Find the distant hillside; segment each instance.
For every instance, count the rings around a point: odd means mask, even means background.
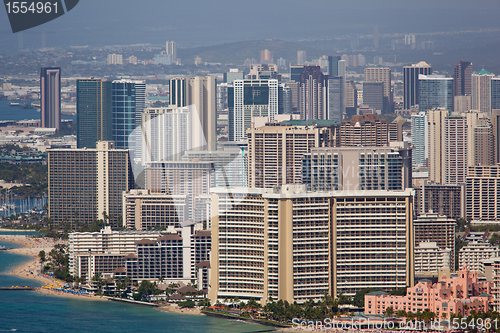
[[[294,64],[297,60],[297,51],[304,50],[307,52],[307,60],[317,59],[323,55],[331,54],[331,52],[308,47],[302,45],[281,40],[265,40],[263,41],[247,41],[228,43],[220,45],[198,47],[178,50],[178,56],[184,64],[190,64],[194,63],[194,58],[197,56],[201,57],[203,62],[217,62],[223,65],[227,64],[242,65],[247,58],[253,58],[260,61],[260,51],[267,49],[271,51],[275,62],[281,57]]]

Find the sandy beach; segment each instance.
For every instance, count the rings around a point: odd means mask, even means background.
[[[161,311],[172,313],[186,314],[191,315],[203,315],[200,308],[182,308],[182,309],[176,304],[168,304],[160,306],[157,309]]]
[[[40,282],[45,286],[49,286],[54,285],[54,287],[60,288],[65,285],[65,281],[60,280],[40,274],[41,266],[38,255],[41,250],[45,251],[46,255],[53,249],[56,244],[66,244],[66,241],[55,241],[51,238],[40,238],[23,235],[0,235],[0,241],[4,241],[21,245],[23,247],[6,250],[10,252],[33,257],[33,258],[8,272],[8,274],[14,275],[23,278],[36,280]],[[42,288],[35,289],[39,292],[45,294],[76,298],[89,298],[95,300],[102,298],[88,295],[79,295],[67,293],[51,289]],[[11,231],[7,229],[0,229],[0,231]]]

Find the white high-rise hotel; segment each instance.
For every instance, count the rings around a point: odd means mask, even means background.
[[[270,80],[234,80],[234,105],[229,105],[230,110],[229,115],[229,137],[230,141],[237,141],[246,139],[246,131],[252,127],[252,117],[267,117],[269,121],[274,120],[274,116],[278,114],[278,80],[272,79]]]

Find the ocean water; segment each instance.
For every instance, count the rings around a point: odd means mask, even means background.
[[[26,102],[33,102],[31,101],[12,101],[0,100],[0,121],[11,120],[23,120],[40,119],[40,112],[34,109],[24,109],[20,107],[16,106],[8,106],[8,103],[13,102],[18,102],[22,104]],[[62,114],[60,119],[67,119],[76,120],[76,116],[70,116]]]
[[[108,301],[96,301],[85,299],[76,299],[46,295],[31,291],[0,291],[0,333],[10,331],[35,333],[40,332],[90,332],[94,333],[103,332],[117,333],[132,332],[165,332],[196,333],[257,332],[270,331],[270,327],[210,317],[167,313],[148,307]],[[20,285],[41,286],[37,281],[23,279],[5,274],[11,269],[21,264],[29,258],[25,256],[15,254],[0,250],[0,287],[7,287]],[[15,247],[13,244],[0,242],[7,247]]]

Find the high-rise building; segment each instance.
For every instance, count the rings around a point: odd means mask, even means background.
[[[460,113],[467,112],[471,111],[472,105],[472,98],[469,94],[468,96],[454,96],[453,107],[454,105],[454,112],[456,113]]]
[[[107,59],[107,64],[110,65],[123,65],[123,56],[120,54],[116,54],[112,53],[114,54],[108,54]]]
[[[500,78],[499,78],[493,77],[495,78],[491,78],[491,108],[492,110],[496,109],[500,109]]]
[[[202,130],[207,146],[207,150],[216,150],[217,138],[216,124],[217,122],[217,90],[216,79],[214,76],[198,77],[188,77],[174,78],[170,80],[170,106],[177,107],[193,106],[198,115]]]
[[[301,101],[300,114],[302,119],[326,119],[324,95],[325,83],[325,79],[320,67],[318,66],[304,66],[301,76],[300,97]]]
[[[493,128],[490,118],[480,118],[476,127],[473,128],[474,142],[474,158],[473,165],[495,165],[495,156],[494,151],[495,145],[494,141]]]
[[[378,27],[374,27],[373,32],[373,47],[376,49],[378,49],[379,45],[379,36]]]
[[[466,216],[471,217],[473,221],[484,223],[490,222],[493,223],[500,221],[500,167],[498,164],[493,166],[472,166],[468,168],[468,172],[466,180]]]
[[[345,103],[346,113],[348,117],[356,114],[358,104],[357,95],[357,89],[356,85],[354,81],[345,81]]]
[[[386,119],[377,119],[375,114],[365,114],[367,115],[353,116],[350,121],[343,120],[339,129],[339,146],[343,147],[350,146],[356,146],[360,145],[367,146],[384,146],[388,145],[388,125]]]
[[[404,109],[409,109],[413,106],[419,104],[419,74],[428,75],[432,75],[432,67],[423,61],[416,64],[409,66],[403,66],[404,100]]]
[[[492,109],[492,113],[488,118],[490,119],[492,126],[494,145],[493,144],[494,154],[494,164],[496,164],[500,163],[500,130],[500,109]]]
[[[247,131],[248,139],[248,187],[255,188],[270,188],[287,184],[300,184],[302,181],[302,158],[304,154],[309,152],[311,148],[324,146],[328,145],[331,134],[330,128],[326,127],[317,127],[312,125],[308,127],[304,126],[266,126],[255,129],[250,129]]]
[[[365,191],[362,195],[348,191],[318,192],[306,192],[303,186],[285,185],[275,189],[214,189],[214,215],[212,228],[211,285],[209,296],[212,302],[226,298],[248,298],[252,297],[263,304],[270,298],[300,303],[321,298],[326,293],[336,297],[341,294],[351,296],[364,287],[379,288],[388,290],[414,284],[413,261],[412,191]],[[381,270],[381,259],[384,263]]]
[[[177,60],[177,42],[171,41],[167,41],[166,44],[166,54],[172,56],[172,62],[174,62],[174,64]]]
[[[472,109],[477,110],[491,114],[492,91],[491,82],[492,78],[494,78],[494,74],[487,71],[484,68],[480,71],[472,74]]]
[[[432,212],[452,218],[458,218],[465,217],[465,184],[451,185],[447,185],[430,183],[426,183],[421,186],[414,186],[416,194],[415,197],[415,215],[419,216],[428,212]]]
[[[113,142],[99,141],[96,148],[74,149],[54,149],[48,150],[48,176],[49,190],[48,213],[53,222],[58,225],[67,221],[75,224],[80,223],[88,224],[101,219],[114,225],[121,225],[122,203],[122,193],[133,187],[134,179],[131,168],[127,149],[114,149]]]
[[[311,191],[324,191],[343,190],[347,191],[368,190],[402,190],[412,187],[411,149],[408,143],[398,142],[391,142],[390,147],[366,147],[312,148],[310,153],[305,153],[302,162],[302,183],[307,185]]]
[[[132,230],[152,230],[156,228],[168,228],[172,233],[175,228],[180,228],[182,223],[188,220],[187,215],[187,209],[186,195],[170,195],[162,193],[152,193],[148,190],[139,189],[123,192],[123,202],[122,209],[123,227]]]
[[[454,96],[471,96],[471,85],[472,67],[472,63],[464,60],[460,60],[454,67],[453,76],[454,84],[453,91]]]
[[[434,213],[421,214],[417,220],[416,218],[413,222],[415,233],[415,244],[422,242],[435,242],[440,249],[446,249],[450,250],[450,258],[449,267],[453,272],[455,269],[455,245],[456,223],[454,219]]]
[[[224,72],[223,77],[223,79],[224,83],[231,84],[236,80],[243,80],[244,78],[244,72],[237,69],[230,69],[229,72]]]
[[[228,87],[228,106],[229,114],[228,118],[229,128],[229,141],[239,141],[246,139],[246,131],[253,126],[253,117],[267,117],[270,123],[278,113],[278,80],[234,80],[234,87]]]
[[[302,303],[312,299],[319,299],[326,293],[330,293],[330,236],[329,201],[327,196],[315,195],[301,191],[298,186],[287,185],[278,190],[252,189],[214,189],[214,216],[212,224],[211,287],[209,294],[211,301],[233,297],[248,298],[252,297],[263,304],[270,298]],[[295,233],[302,237],[293,237]]]
[[[113,118],[112,122],[113,126],[113,140],[117,149],[123,149],[134,148],[129,146],[129,141],[135,143],[136,139],[140,139],[140,137],[136,138],[129,138],[129,137],[135,129],[141,126],[141,115],[145,108],[146,92],[146,84],[142,81],[123,80],[116,80],[112,82],[112,106]]]
[[[256,80],[268,80],[275,79],[281,82],[281,75],[278,71],[278,66],[274,64],[266,64],[268,63],[262,64],[251,64],[249,74],[245,75],[245,79]]]
[[[267,49],[260,51],[260,63],[263,64],[271,64],[274,62],[272,52]]]
[[[332,192],[330,205],[331,209],[331,259],[332,271],[331,276],[332,286],[331,295],[335,297],[341,294],[351,296],[363,288],[390,290],[413,284],[414,276],[414,242],[412,213],[413,209],[413,197],[411,188],[403,191],[364,191],[360,193],[356,191],[346,191]]]
[[[413,165],[419,165],[423,166],[426,165],[426,150],[428,138],[427,131],[427,124],[425,111],[420,113],[411,115],[411,133],[412,143],[414,148],[412,153],[413,159]]]
[[[297,64],[300,65],[305,65],[306,61],[306,51],[302,50],[298,50],[300,51],[297,51]]]
[[[467,156],[467,121],[465,117],[451,115],[445,118],[445,134],[444,138],[445,144],[445,154],[444,173],[445,177],[444,184],[455,184],[464,183],[467,171],[468,160]]]
[[[291,65],[290,68],[290,79],[300,84],[301,80],[301,76],[305,66],[303,65]]]
[[[384,109],[383,82],[363,82],[363,104],[368,106],[372,109],[374,109],[379,112],[385,111]]]
[[[364,77],[365,82],[383,82],[383,108],[381,109],[384,113],[388,113],[392,112],[392,102],[391,79],[391,68],[386,68],[377,67],[375,68],[365,68],[364,71],[365,79]],[[365,101],[364,104],[368,104]]]
[[[445,108],[449,110],[453,110],[453,104],[454,100],[453,91],[453,78],[447,78],[443,75],[427,75],[419,74],[419,111],[422,112],[435,108]]]
[[[332,77],[337,76],[343,76],[346,74],[343,74],[339,73],[339,68],[338,64],[341,59],[341,56],[328,56],[328,61],[327,72],[328,76]]]
[[[345,83],[344,77],[340,76],[333,77],[328,77],[327,82],[327,94],[326,98],[327,104],[327,119],[335,121],[340,124],[342,122],[345,111],[345,95],[344,91]]]
[[[441,184],[445,184],[445,139],[445,121],[448,116],[448,110],[443,108],[427,110],[428,135],[429,175],[429,180]]]
[[[214,167],[214,163],[210,162],[196,161],[180,161],[178,162],[152,162],[148,164],[145,169],[145,187],[153,193],[165,193],[171,195],[185,195],[187,198],[187,212],[189,219],[193,220],[196,214],[194,209],[197,196],[209,194],[210,188],[215,185]]]
[[[198,116],[192,105],[187,107],[171,108],[146,108],[142,114],[141,129],[140,133],[141,147],[134,157],[137,159],[140,157],[142,165],[146,165],[148,162],[171,161],[180,161],[184,152],[206,146],[206,142]]]
[[[44,67],[41,68],[40,81],[40,105],[41,109],[40,111],[41,121],[40,126],[44,128],[53,128],[60,129],[61,117],[61,87],[60,83],[61,79],[61,68],[50,68]]]
[[[112,108],[112,82],[99,79],[84,79],[82,80],[77,80],[77,148],[82,148],[86,147],[90,148],[96,146],[97,141],[109,141],[113,139]]]

